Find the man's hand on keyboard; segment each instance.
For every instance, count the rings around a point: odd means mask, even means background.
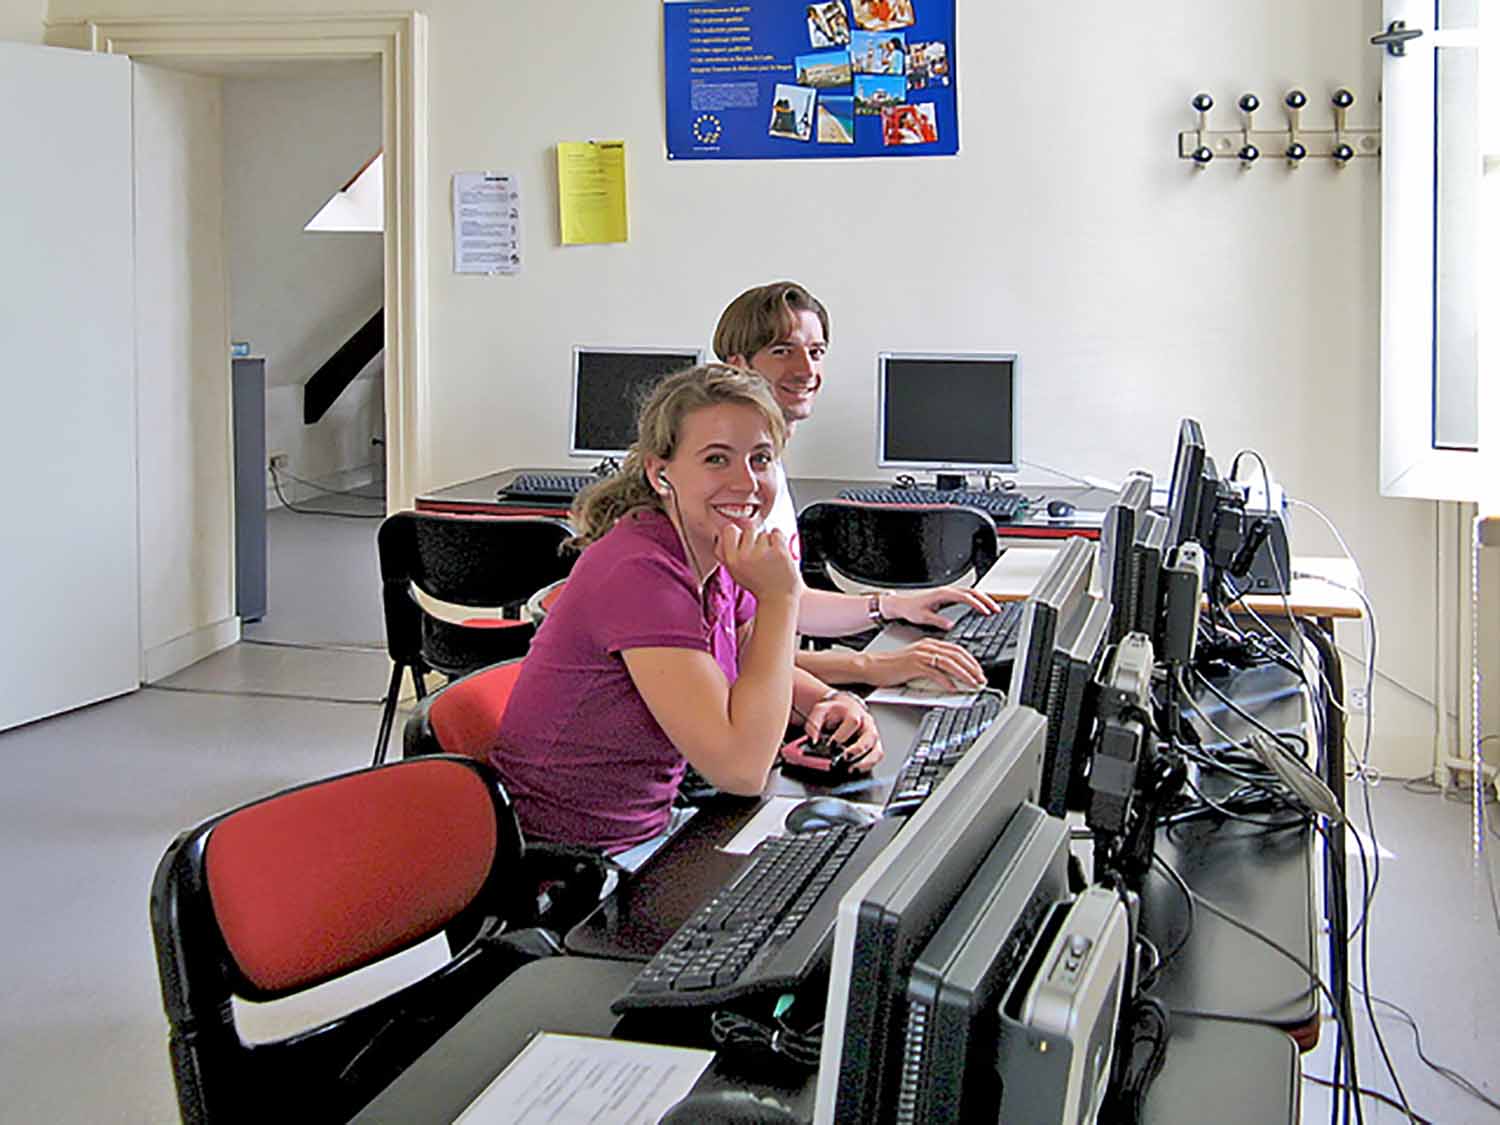
[[[926,638],[901,648],[879,653],[865,653],[868,671],[865,678],[872,686],[885,687],[925,680],[931,681],[943,691],[962,691],[982,688],[986,682],[985,674],[980,664],[968,650],[956,644],[935,638]]]
[[[822,700],[809,710],[805,724],[805,729],[810,738],[830,737],[844,747],[844,761],[850,769],[860,772],[868,772],[883,758],[883,749],[874,720],[860,699],[851,693],[840,691]]]
[[[954,587],[940,587],[908,593],[887,592],[880,596],[880,609],[887,618],[946,630],[951,623],[935,611],[941,607],[953,604],[966,604],[984,613],[998,612],[999,604],[990,595],[974,589]]]

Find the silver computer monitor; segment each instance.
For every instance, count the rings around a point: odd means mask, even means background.
[[[570,418],[570,454],[577,456],[622,457],[636,438],[639,409],[657,383],[667,374],[702,363],[703,350],[690,348],[612,348],[578,346],[573,349],[573,376]]]
[[[904,999],[911,965],[942,922],[1018,810],[1028,801],[1035,806],[1045,737],[1045,719],[1025,707],[1010,707],[992,724],[840,900],[834,938],[814,1118],[817,1125],[851,1122],[886,1125],[897,1120],[896,1096],[900,1085],[901,1047],[906,1038]]]
[[[1009,688],[1009,700],[1044,713],[1047,685],[1058,623],[1087,597],[1095,550],[1093,543],[1075,535],[1064,541],[1023,605],[1017,633],[1017,653]]]
[[[878,360],[879,403],[877,427],[878,464],[882,467],[934,471],[1013,471],[1018,467],[1019,361],[1016,353],[969,354],[879,353]]]

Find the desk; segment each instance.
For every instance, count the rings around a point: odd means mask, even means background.
[[[617,1019],[607,1008],[649,956],[702,901],[747,861],[715,850],[759,804],[753,800],[727,803],[702,811],[567,939],[574,956],[538,962],[509,977],[355,1119],[365,1123],[451,1122],[513,1058],[537,1029],[671,1042],[674,1030],[649,1014]],[[1209,1104],[1217,1125],[1253,1125],[1296,1120],[1301,1093],[1297,1050],[1290,1036],[1269,1027],[1177,1018],[1166,1064],[1147,1098],[1145,1120],[1161,1123],[1201,1121]],[[1164,840],[1163,849],[1196,890],[1219,905],[1248,918],[1302,957],[1313,959],[1312,854],[1306,830],[1267,838],[1223,828],[1218,834],[1201,829],[1180,846]],[[1272,951],[1198,911],[1194,939],[1164,975],[1157,992],[1169,1005],[1256,1015],[1293,1025],[1315,1019],[1318,1002],[1297,970]],[[1253,713],[1273,725],[1294,725],[1302,700],[1288,674],[1273,666],[1241,672],[1229,686]],[[763,1073],[747,1074],[738,1060],[720,1056],[700,1081],[699,1089],[748,1086],[773,1095],[810,1120],[815,1082],[788,1069],[771,1080]],[[874,709],[890,753],[860,796],[881,800],[919,719],[917,709],[887,706]],[[1163,946],[1181,929],[1183,908],[1174,887],[1152,877],[1143,895],[1143,928]],[[805,787],[777,774],[771,791],[798,792]],[[1214,715],[1235,734],[1235,715]]]
[[[1358,596],[1344,587],[1355,587],[1358,581],[1355,566],[1349,559],[1337,557],[1293,556],[1293,572],[1307,576],[1293,578],[1289,595],[1259,594],[1246,596],[1235,607],[1244,606],[1265,617],[1283,618],[1290,615],[1315,617],[1328,629],[1333,619],[1358,619],[1364,610]],[[1056,553],[1047,546],[1007,549],[975,587],[1001,600],[1021,600],[1028,596]]]
[[[565,937],[569,952],[591,957],[645,962],[690,915],[748,863],[748,858],[719,851],[760,804],[754,800],[727,802],[702,810],[606,902]],[[1179,842],[1159,836],[1160,851],[1196,891],[1233,914],[1249,918],[1306,962],[1315,962],[1313,850],[1308,829],[1268,835],[1233,825],[1214,830],[1201,826],[1181,829]],[[1315,1038],[1318,1001],[1304,975],[1273,950],[1199,910],[1192,941],[1164,975],[1158,993],[1173,1006],[1260,1016]],[[1249,713],[1275,729],[1304,729],[1301,693],[1293,676],[1275,665],[1235,672],[1226,689]],[[913,739],[923,709],[891,704],[871,707],[887,753],[869,779],[850,781],[831,790],[850,799],[882,803]],[[1164,948],[1182,929],[1186,913],[1177,889],[1154,874],[1147,879],[1142,906],[1144,931]],[[1242,736],[1251,728],[1244,720],[1209,700],[1200,704],[1229,735]],[[769,794],[821,791],[777,773],[768,789]]]
[[[760,799],[719,798],[701,810],[631,878],[624,881],[601,906],[565,936],[565,948],[572,954],[645,963],[715,891],[748,865],[749,857],[720,851],[760,805]],[[914,739],[923,711],[913,707],[880,704],[871,709],[887,753],[869,776],[854,776],[836,786],[810,785],[775,771],[767,788],[767,796],[831,793],[852,800],[882,805]]]
[[[499,498],[498,492],[522,472],[558,472],[556,469],[512,468],[422,494],[415,498],[416,510],[456,514],[534,515],[562,518],[568,516],[567,505],[543,504]],[[1054,541],[1074,534],[1097,539],[1099,532],[1098,520],[1088,518],[1088,511],[1102,511],[1114,498],[1112,494],[1095,488],[1047,488],[1045,499],[1065,499],[1074,504],[1083,515],[1069,519],[1053,519],[1046,516],[1044,504],[1022,520],[997,524],[997,532],[1003,539]],[[826,478],[792,478],[789,482],[799,509],[817,501],[836,498],[841,490],[852,487],[885,486],[891,482]]]
[[[450,1122],[521,1049],[537,1029],[671,1042],[672,1022],[648,1013],[617,1019],[607,1009],[638,969],[699,906],[749,861],[719,850],[760,803],[731,800],[705,809],[565,939],[572,957],[536,963],[505,981],[355,1119],[364,1122]],[[1201,1122],[1209,1104],[1217,1125],[1296,1121],[1300,1097],[1298,1055],[1291,1036],[1267,1027],[1179,1017],[1164,1069],[1148,1095],[1145,1117],[1152,1122]],[[1160,850],[1200,895],[1257,926],[1309,964],[1317,959],[1311,833],[1304,828],[1271,835],[1229,827],[1184,829],[1177,841],[1159,837]],[[1257,1016],[1288,1028],[1317,1030],[1318,996],[1303,973],[1271,949],[1199,910],[1192,940],[1163,974],[1155,993],[1172,1007]],[[1235,673],[1225,687],[1248,711],[1273,728],[1305,727],[1303,697],[1292,675],[1273,665]],[[871,708],[888,753],[870,778],[851,780],[833,790],[855,799],[883,802],[922,714],[914,708],[887,705]],[[719,1057],[701,1081],[700,1088],[747,1087],[770,1093],[810,1119],[814,1082],[802,1074],[747,1074],[736,1058]],[[1165,950],[1180,932],[1186,912],[1175,886],[1153,875],[1142,892],[1142,930]],[[808,785],[775,773],[770,793],[804,793]],[[1044,565],[1048,552],[1016,551],[1015,567]],[[1230,734],[1242,733],[1246,723],[1230,712],[1213,715]],[[881,642],[896,643],[904,626],[888,628]]]
[[[537,1030],[609,1037],[633,1035],[625,1021],[609,1012],[608,1001],[626,987],[637,969],[633,963],[557,957],[528,965],[503,982],[352,1120],[359,1125],[445,1125],[455,1119],[516,1056]],[[1194,1019],[1176,1020],[1168,1061],[1147,1096],[1144,1119],[1153,1125],[1202,1122],[1210,1105],[1215,1125],[1264,1125],[1271,1121],[1295,1121],[1300,1091],[1296,1049],[1288,1036],[1266,1028]],[[749,1075],[720,1055],[694,1089],[751,1088],[773,1096],[810,1122],[815,1084],[799,1073]],[[1286,1081],[1270,1082],[1267,1075],[1286,1075]]]

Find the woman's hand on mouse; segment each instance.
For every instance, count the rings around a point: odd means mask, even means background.
[[[919,680],[931,680],[944,690],[955,691],[976,690],[985,686],[986,678],[981,665],[969,651],[954,643],[934,638],[926,638],[901,648],[879,653],[866,653],[865,681],[876,687],[893,686]]]
[[[747,533],[732,523],[724,528],[717,540],[715,554],[737,584],[749,591],[759,600],[769,600],[779,597],[799,598],[803,588],[800,570],[780,530]]]
[[[879,610],[886,619],[907,621],[914,624],[947,630],[953,624],[935,611],[945,605],[964,604],[986,614],[998,611],[1000,607],[993,597],[976,589],[947,586],[905,593],[886,592],[879,595]]]
[[[812,707],[807,716],[804,728],[811,739],[830,738],[844,747],[844,759],[852,769],[863,772],[871,770],[883,757],[883,749],[874,720],[858,697],[846,692],[832,692]]]

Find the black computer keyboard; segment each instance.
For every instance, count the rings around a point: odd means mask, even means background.
[[[943,491],[917,488],[904,489],[888,488],[852,488],[839,491],[839,498],[865,503],[880,504],[937,504],[975,507],[988,513],[994,520],[1003,522],[1013,520],[1024,511],[1028,503],[1027,498],[1015,492],[998,491],[954,490]]]
[[[581,490],[599,479],[597,475],[586,473],[520,473],[512,481],[498,492],[501,497],[510,499],[561,500],[571,502]]]
[[[985,694],[965,708],[934,707],[924,716],[905,764],[893,784],[885,806],[886,815],[903,815],[914,812],[955,766],[984,731],[1001,713],[1004,703],[998,696]]]
[[[1022,614],[1023,602],[1004,602],[998,612],[985,614],[971,608],[965,610],[942,637],[967,649],[982,666],[988,667],[999,662],[1012,659]]]
[[[815,832],[767,838],[757,846],[749,866],[687,921],[640,972],[627,992],[611,1004],[616,1014],[634,1009],[667,1008],[711,1009],[729,1001],[757,995],[775,995],[791,990],[828,962],[839,898],[900,828],[900,820],[880,820],[870,825],[843,825]]]

